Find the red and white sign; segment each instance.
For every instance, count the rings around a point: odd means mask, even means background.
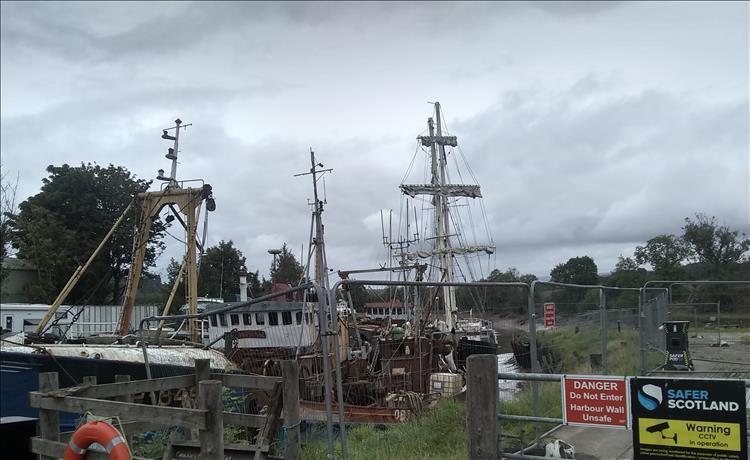
[[[628,429],[629,394],[626,379],[622,377],[615,377],[599,376],[595,377],[573,376],[564,376],[562,380],[563,404],[563,416],[565,424]]]
[[[544,327],[555,327],[555,303],[544,303]]]

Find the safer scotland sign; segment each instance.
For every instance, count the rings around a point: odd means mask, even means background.
[[[738,380],[712,380],[632,378],[630,382],[634,460],[656,460],[675,459],[698,460],[747,460],[747,456],[745,382]]]

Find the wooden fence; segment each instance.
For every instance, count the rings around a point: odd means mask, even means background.
[[[86,377],[82,386],[59,389],[57,373],[40,373],[39,378],[39,391],[29,393],[30,406],[39,409],[39,436],[31,438],[31,451],[40,455],[42,460],[62,458],[72,432],[59,433],[59,412],[92,413],[98,416],[119,417],[126,435],[159,430],[165,427],[179,426],[197,430],[197,440],[174,443],[169,446],[164,458],[173,458],[177,449],[192,449],[200,459],[223,460],[227,458],[243,458],[266,459],[273,440],[283,421],[287,433],[285,459],[298,460],[300,449],[298,364],[293,361],[282,361],[282,377],[273,377],[236,374],[210,373],[209,360],[196,360],[195,374],[147,380],[132,381],[129,375],[115,375],[115,383],[96,385],[95,377]],[[270,390],[273,395],[266,416],[223,411],[222,387]],[[197,408],[163,407],[132,402],[133,395],[189,388],[197,385]],[[224,444],[224,425],[258,428],[255,445]],[[108,459],[108,454],[90,451],[86,454],[89,459]]]

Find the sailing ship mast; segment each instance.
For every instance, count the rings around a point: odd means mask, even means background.
[[[410,259],[428,258],[437,257],[440,282],[452,282],[454,278],[454,255],[484,252],[491,254],[496,250],[493,246],[452,247],[450,238],[451,218],[449,210],[449,198],[454,197],[481,198],[480,185],[448,184],[446,177],[447,160],[445,150],[446,146],[457,147],[457,137],[443,135],[440,103],[435,101],[435,120],[428,118],[428,136],[417,136],[422,146],[430,147],[431,169],[431,184],[402,184],[400,188],[404,194],[413,197],[420,195],[432,196],[434,215],[435,250],[429,251],[418,251],[404,254]],[[455,327],[457,307],[455,290],[453,286],[446,286],[442,288],[446,328],[450,330]]]

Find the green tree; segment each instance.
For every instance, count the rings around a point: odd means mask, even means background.
[[[200,271],[198,281],[198,292],[200,296],[222,298],[226,301],[235,301],[240,290],[239,285],[239,276],[247,273],[246,260],[241,251],[235,247],[231,240],[227,242],[222,240],[215,246],[209,247],[201,258]]]
[[[166,287],[166,297],[170,294],[175,282],[179,283],[173,300],[171,306],[171,311],[174,312],[186,303],[185,287],[184,278],[184,272],[178,281],[177,277],[180,273],[181,263],[170,257],[170,262],[166,268],[168,280]]]
[[[648,278],[648,273],[646,269],[639,266],[635,259],[628,257],[624,257],[620,255],[617,263],[611,277],[611,282],[613,286],[618,287],[634,288],[643,286]]]
[[[13,246],[18,249],[18,257],[28,260],[40,269],[38,281],[27,287],[35,301],[51,302],[67,281],[78,265],[86,261],[136,194],[148,189],[150,182],[138,179],[123,167],[110,165],[105,168],[95,164],[82,164],[77,168],[66,164],[47,167],[48,177],[44,178],[40,192],[20,204],[18,213],[10,217]],[[136,225],[139,208],[131,210],[68,298],[71,303],[89,302],[94,303],[106,302],[119,303],[132,256],[132,230]],[[158,250],[163,249],[162,237],[166,226],[157,218],[152,225],[143,266],[148,267],[153,265]]]
[[[685,272],[682,264],[691,254],[691,250],[682,239],[671,234],[663,234],[652,238],[647,241],[645,246],[637,246],[635,250],[635,260],[639,265],[648,264],[652,266],[655,275],[657,279],[670,280],[679,280],[685,277]]]
[[[550,273],[551,281],[555,282],[572,284],[593,285],[598,284],[598,268],[592,257],[586,256],[578,257],[570,258],[567,262],[559,264],[553,268]]]
[[[482,308],[489,311],[505,309],[512,307],[526,309],[526,291],[522,288],[498,286],[500,287],[485,287],[481,288],[475,287],[459,287],[457,290],[457,298],[459,305],[467,306],[476,304],[478,299]],[[509,267],[505,272],[498,269],[492,270],[488,276],[479,282],[523,282],[529,284],[538,278],[532,274],[520,274],[517,269],[513,267]]]
[[[16,175],[15,179],[11,179],[8,172],[4,170],[0,163],[0,170],[3,170],[0,174],[0,259],[7,257],[9,255],[11,246],[11,228],[9,220],[16,211],[16,198],[19,180],[19,175]]]
[[[731,277],[732,272],[738,272],[741,264],[748,261],[748,252],[750,248],[750,241],[745,234],[731,229],[725,225],[719,225],[715,217],[708,218],[705,214],[696,213],[695,220],[686,217],[682,238],[690,249],[697,261],[705,266],[705,277],[715,279],[722,279],[726,277]]]
[[[255,272],[247,272],[247,278],[248,286],[250,293],[250,297],[259,297],[264,294],[263,285],[265,283],[265,279],[261,279],[259,276],[259,271],[256,270]]]
[[[300,264],[295,257],[289,250],[286,243],[284,243],[281,249],[281,253],[274,257],[275,262],[272,262],[270,273],[271,275],[271,282],[289,284],[295,286],[299,284],[302,278],[305,269]]]

